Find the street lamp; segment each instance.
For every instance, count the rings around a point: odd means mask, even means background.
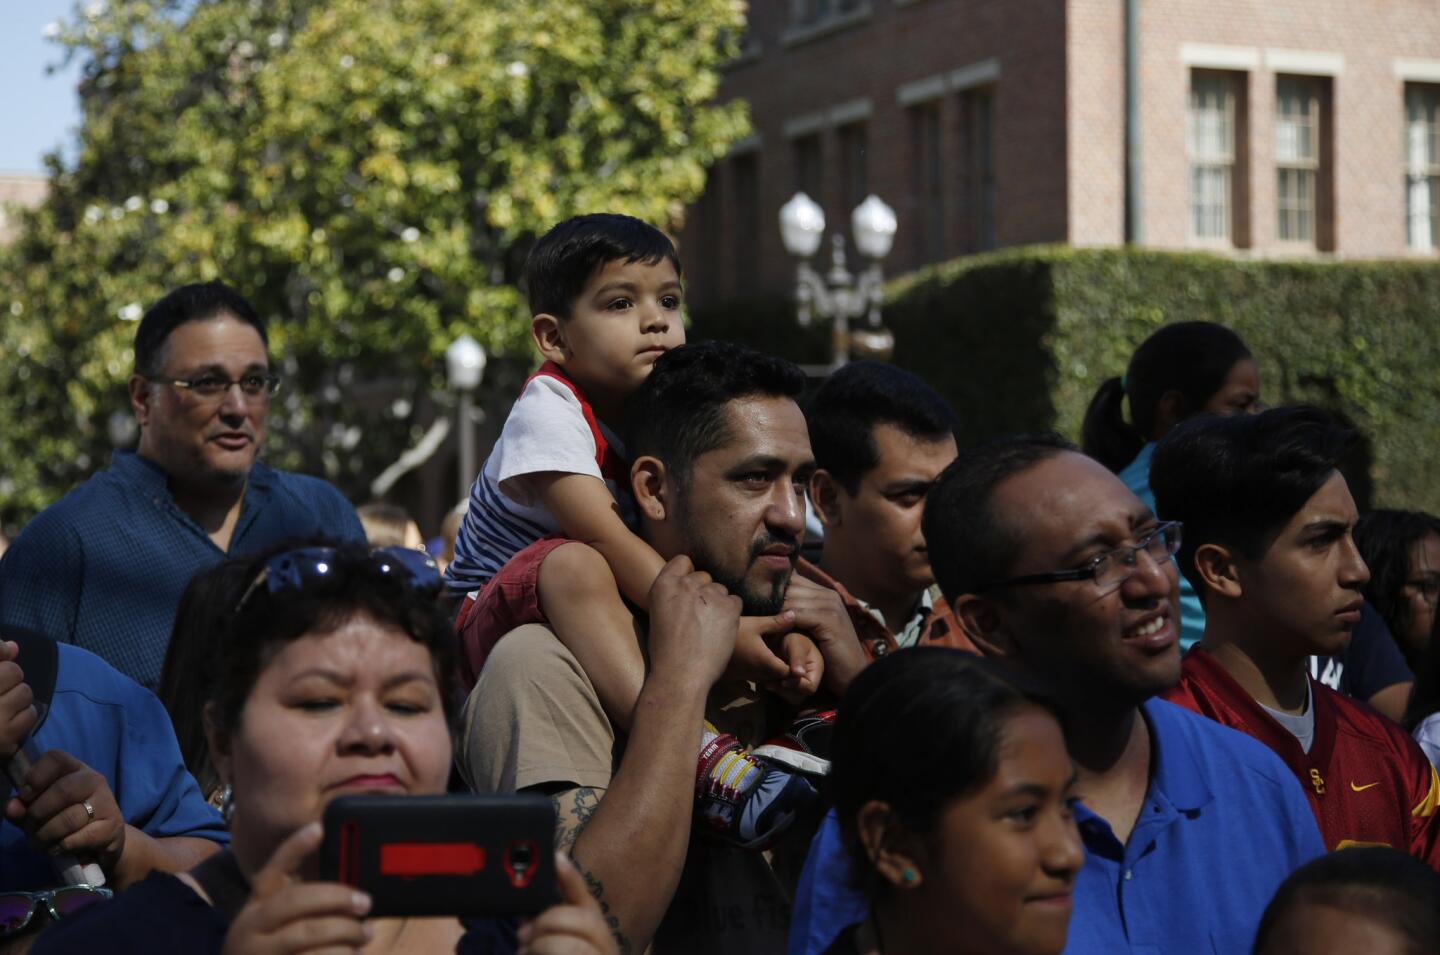
[[[460,499],[466,498],[476,473],[476,457],[473,421],[473,393],[481,380],[488,360],[481,345],[467,333],[461,335],[447,347],[445,354],[448,383],[459,394],[458,418]]]
[[[880,262],[890,251],[897,228],[897,217],[892,209],[872,193],[852,211],[851,231],[858,251],[871,261],[856,277],[847,269],[843,234],[832,235],[831,268],[823,276],[809,265],[808,259],[819,250],[825,227],[825,216],[819,205],[803,192],[798,192],[780,209],[779,222],[785,250],[798,259],[795,292],[799,325],[807,328],[815,317],[832,322],[832,361],[827,370],[832,371],[849,362],[852,346],[868,354],[887,356],[893,347],[893,335],[881,326],[883,279]],[[851,333],[850,321],[866,316],[869,328]]]

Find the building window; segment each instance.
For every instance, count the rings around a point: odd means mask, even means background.
[[[792,22],[797,27],[810,27],[854,12],[864,7],[864,0],[791,0]]]
[[[985,86],[965,90],[959,98],[965,140],[964,181],[966,211],[964,232],[966,251],[981,251],[995,248],[997,244],[996,229],[996,193],[994,147],[994,87]]]
[[[839,173],[844,207],[847,213],[862,202],[869,195],[868,174],[868,131],[865,122],[856,122],[842,126],[836,131],[839,151]]]
[[[735,226],[733,236],[734,241],[730,281],[732,297],[739,298],[754,292],[759,276],[760,221],[760,200],[758,152],[748,152],[732,159],[730,165]]]
[[[1405,92],[1407,243],[1411,249],[1433,251],[1440,247],[1440,84],[1413,84],[1407,84]]]
[[[1277,174],[1277,239],[1286,243],[1317,244],[1321,162],[1321,83],[1313,78],[1280,77],[1277,82],[1275,159]]]
[[[944,258],[945,231],[943,177],[944,172],[941,130],[941,103],[934,101],[911,108],[912,141],[914,172],[914,194],[917,204],[915,220],[917,225],[915,230],[917,258],[919,265]]]
[[[795,190],[804,192],[812,199],[824,207],[824,173],[822,139],[819,132],[799,137],[793,140],[794,169],[795,173]]]
[[[1192,72],[1188,120],[1187,140],[1190,168],[1190,234],[1192,239],[1202,242],[1235,242],[1236,165],[1239,137],[1238,109],[1240,77],[1235,74],[1199,70]]]

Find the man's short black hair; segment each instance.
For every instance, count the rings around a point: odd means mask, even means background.
[[[218,280],[186,285],[169,292],[150,307],[141,320],[137,329],[134,346],[135,373],[142,376],[154,376],[162,372],[165,345],[175,328],[187,322],[206,320],[229,315],[254,327],[264,344],[268,347],[268,336],[265,323],[250,302],[233,289]]]
[[[987,583],[1008,577],[1021,544],[1003,516],[995,513],[991,503],[996,487],[1005,480],[1059,454],[1078,451],[1073,443],[1056,434],[1034,434],[1005,437],[964,451],[942,472],[928,494],[921,526],[936,579],[946,600],[953,601],[963,595],[981,592]]]
[[[681,265],[671,240],[658,229],[635,217],[609,213],[596,213],[569,218],[552,227],[531,249],[525,265],[525,283],[532,315],[549,314],[563,320],[570,317],[574,304],[593,275],[609,263],[622,260],[626,263],[641,262],[653,266],[666,259],[674,266],[677,276],[681,276]]]
[[[940,441],[954,430],[954,415],[941,397],[919,376],[889,364],[875,361],[856,361],[833,372],[806,405],[807,424],[817,467],[827,470],[848,493],[855,494],[863,476],[879,463],[879,452],[873,435],[878,424],[891,424],[910,437],[925,441]]]
[[[732,439],[725,407],[734,400],[753,397],[786,397],[794,399],[802,392],[806,379],[803,371],[793,363],[732,343],[706,341],[681,346],[662,355],[633,399],[628,449],[632,457],[653,456],[661,461],[683,487],[695,459]]]
[[[1183,422],[1159,443],[1153,454],[1149,476],[1159,518],[1184,522],[1179,565],[1203,601],[1205,589],[1194,566],[1195,549],[1204,544],[1220,544],[1252,560],[1260,557],[1274,537],[1331,476],[1358,436],[1320,409],[1308,406],[1291,406],[1253,415],[1227,417],[1208,415]]]

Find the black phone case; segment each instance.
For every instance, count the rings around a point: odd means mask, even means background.
[[[449,915],[460,917],[495,915],[533,915],[556,903],[553,845],[555,818],[552,802],[544,796],[484,796],[462,795],[424,796],[361,795],[336,798],[325,808],[320,878],[355,886],[372,896],[372,916]]]

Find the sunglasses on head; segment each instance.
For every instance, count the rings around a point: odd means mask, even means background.
[[[441,581],[436,561],[423,551],[395,546],[374,549],[369,552],[368,560],[358,561],[350,554],[333,547],[317,546],[301,548],[276,555],[268,560],[237,602],[235,609],[238,613],[257,589],[263,586],[270,595],[304,589],[336,579],[341,575],[362,566],[368,571],[393,580],[408,590],[428,595],[439,593]]]
[[[0,939],[16,935],[28,927],[39,912],[44,911],[55,921],[60,921],[98,902],[113,898],[111,889],[81,884],[37,892],[0,892]]]

